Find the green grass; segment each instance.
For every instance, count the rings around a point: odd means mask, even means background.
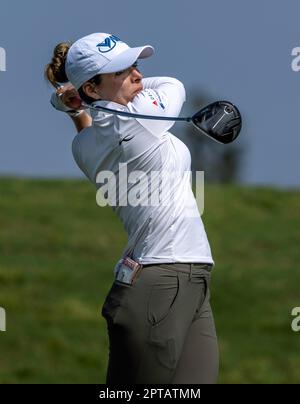
[[[112,270],[126,243],[126,235],[118,219],[109,208],[101,208],[96,205],[94,188],[89,182],[76,180],[33,180],[2,177],[0,181],[0,306],[7,310],[7,332],[0,332],[0,383],[103,383],[105,379],[108,345],[105,322],[100,313],[103,302],[112,281]],[[300,305],[299,236],[300,212],[300,191],[281,191],[273,189],[207,185],[205,189],[205,209],[203,217],[216,263],[212,285],[212,302],[219,339],[221,359],[220,383],[300,383],[300,333],[291,332],[291,309]]]

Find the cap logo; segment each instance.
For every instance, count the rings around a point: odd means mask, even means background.
[[[110,37],[105,38],[105,40],[100,43],[96,45],[99,51],[99,52],[104,53],[111,51],[115,47],[117,42],[122,42],[117,36],[113,35],[109,36]]]

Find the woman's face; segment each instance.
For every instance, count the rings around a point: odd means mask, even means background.
[[[126,105],[133,100],[133,99],[143,88],[141,80],[142,80],[142,75],[139,71],[137,67],[137,62],[130,67],[122,71],[115,73],[102,74],[101,82],[98,86],[93,85],[85,87],[85,92],[93,98],[116,102],[119,104]]]

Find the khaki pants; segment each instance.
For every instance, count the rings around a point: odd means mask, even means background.
[[[107,322],[109,341],[109,358],[106,384],[173,384],[177,383],[194,384],[217,383],[219,361],[217,340],[214,322],[209,300],[210,296],[209,285],[211,274],[211,266],[206,264],[176,264],[147,265],[143,267],[133,285],[128,285],[115,280],[107,296],[102,309],[102,314]]]

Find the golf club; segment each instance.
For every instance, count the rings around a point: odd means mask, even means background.
[[[228,101],[217,101],[208,105],[200,110],[191,117],[173,117],[157,116],[137,114],[123,111],[119,111],[100,106],[91,106],[87,104],[84,104],[85,107],[94,110],[101,110],[104,112],[112,113],[117,115],[137,118],[142,119],[159,120],[192,122],[197,129],[207,136],[220,143],[225,144],[233,142],[238,136],[240,132],[242,124],[241,114],[235,105]]]

